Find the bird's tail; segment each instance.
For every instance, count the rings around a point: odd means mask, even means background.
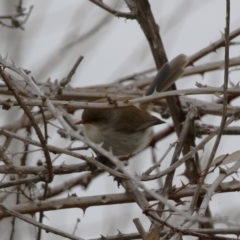
[[[162,92],[166,90],[168,88],[179,78],[183,75],[185,67],[187,66],[188,62],[187,56],[183,54],[180,54],[169,62],[165,63],[158,72],[152,83],[150,85],[145,94],[147,96],[152,94],[156,91],[158,92]]]

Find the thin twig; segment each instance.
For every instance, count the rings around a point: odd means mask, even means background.
[[[0,204],[0,210],[2,210],[4,212],[9,214],[10,215],[20,219],[33,225],[41,228],[47,231],[48,232],[71,239],[78,240],[85,240],[81,238],[65,232],[61,230],[54,228],[51,227],[44,224],[38,222],[31,218],[25,216],[17,212],[10,209],[4,205],[2,204]]]
[[[135,218],[134,220],[133,218],[133,221],[139,233],[143,240],[145,240],[147,236],[147,235],[142,224],[141,225],[141,220],[140,222],[139,218]]]
[[[143,181],[147,181],[159,178],[166,175],[167,174],[175,169],[186,161],[193,155],[198,151],[204,147],[206,143],[210,141],[211,139],[217,135],[218,131],[218,130],[208,133],[210,134],[204,139],[195,147],[174,164],[165,170],[164,170],[158,174],[146,176],[142,176],[141,179]],[[226,122],[225,127],[232,123],[232,122],[236,120],[236,116],[234,115]]]
[[[206,124],[199,124],[199,123],[195,125],[195,131],[197,136],[201,135],[205,135],[209,134],[209,132],[213,130],[217,130],[218,128],[217,126]],[[239,135],[240,133],[240,127],[236,126],[229,126],[231,127],[227,127],[223,130],[222,134],[229,135]]]
[[[18,186],[22,184],[33,184],[44,180],[46,178],[41,177],[43,176],[38,175],[38,176],[26,178],[24,179],[20,179],[7,182],[1,182],[0,185],[0,189],[3,188],[11,187],[14,186]]]
[[[131,13],[126,13],[118,11],[117,11],[113,9],[107,5],[102,2],[104,1],[96,0],[88,0],[91,2],[95,4],[101,8],[112,14],[117,17],[120,17],[128,19],[135,19],[135,15],[134,14],[130,12]]]
[[[217,137],[216,139],[210,155],[207,162],[207,168],[208,168],[213,160],[220,142],[225,125],[227,117],[227,113],[228,95],[228,79],[229,71],[228,73],[229,65],[229,38],[230,18],[230,0],[226,0],[227,4],[226,20],[225,37],[225,64],[224,75],[223,94],[223,100],[222,117],[220,125],[218,131]]]
[[[119,178],[128,179],[128,178],[126,175],[119,172],[115,170],[110,168],[103,164],[97,161],[93,158],[88,157],[78,153],[70,151],[66,149],[56,147],[48,144],[47,147],[48,149],[54,153],[61,153],[81,159],[108,172],[112,175]],[[0,129],[0,134],[2,134],[6,136],[10,136],[21,141],[26,142],[28,143],[36,146],[41,147],[41,143],[38,142],[34,140],[27,138],[25,138],[13,133],[2,129]],[[86,165],[80,164],[79,163],[79,167],[83,170],[80,171],[85,171],[86,169]],[[62,170],[59,170],[64,172],[64,163],[62,167]],[[65,169],[68,171],[70,170]],[[7,166],[2,167],[3,168]],[[76,171],[78,171],[77,168]]]
[[[220,142],[222,135],[223,129],[224,129],[227,116],[227,102],[228,98],[227,93],[228,95],[228,89],[229,61],[229,39],[230,19],[230,0],[226,0],[226,17],[225,38],[225,65],[224,74],[223,95],[223,108],[222,117],[220,125],[218,132],[217,137],[210,155],[207,162],[207,169],[208,171],[209,167],[213,160]],[[206,198],[210,200],[211,196],[212,196],[213,192],[210,194],[209,192],[207,197],[205,197],[201,205],[200,212],[201,216],[205,213],[206,203]],[[199,189],[203,183],[204,178],[203,180],[201,180],[199,184]],[[214,184],[211,185],[214,186]]]
[[[175,145],[175,142],[174,144],[170,144],[168,148],[158,162],[152,166],[143,173],[142,172],[142,176],[146,175],[150,175],[148,174],[152,173],[153,169],[154,171],[155,169],[160,167],[161,163],[165,158],[170,151]]]
[[[12,162],[8,157],[5,152],[5,147],[4,149],[1,145],[0,148],[0,159],[7,165],[12,165],[13,163]]]
[[[45,140],[39,127],[35,121],[34,117],[33,117],[31,112],[28,108],[24,102],[23,98],[20,96],[14,88],[13,84],[11,82],[5,74],[3,70],[0,67],[0,73],[2,77],[3,80],[10,90],[14,95],[20,106],[21,106],[25,113],[28,117],[32,124],[33,128],[34,128],[41,143],[42,147],[45,157],[48,168],[48,178],[45,180],[48,182],[52,182],[53,178],[52,167],[51,158],[48,150],[46,146],[46,140]]]
[[[20,7],[21,6],[20,4],[17,8],[17,13],[12,15],[10,15],[0,16],[0,19],[9,19],[11,21],[11,25],[9,25],[0,21],[0,25],[10,28],[19,28],[23,30],[24,30],[24,25],[27,21],[33,9],[33,6],[30,6],[29,11],[26,13],[24,13],[24,8]],[[25,16],[25,19],[22,21],[18,20],[19,17],[23,17],[21,16]]]
[[[225,46],[225,38],[223,35],[220,39],[212,43],[208,46],[202,49],[198,52],[190,56],[189,57],[189,65],[191,65],[198,60],[203,57],[210,53],[215,51],[219,48]],[[238,28],[229,34],[229,40],[233,40],[231,39],[235,38],[240,35],[240,28]]]
[[[67,77],[63,78],[60,82],[60,86],[63,87],[67,85],[71,80],[72,76],[74,75],[76,70],[83,59],[84,58],[83,56],[79,56],[79,57],[74,65],[68,74]]]
[[[176,145],[172,158],[170,166],[174,165],[178,160],[180,155],[189,130],[191,123],[195,116],[197,112],[197,109],[194,107],[196,106],[190,106],[190,108],[185,120],[183,127]],[[167,174],[163,188],[162,196],[163,194],[163,196],[168,198],[169,195],[172,190],[172,183],[175,172],[175,169]],[[159,216],[161,216],[164,208],[164,205],[161,203],[159,203],[156,210],[158,212]]]
[[[189,129],[191,123],[195,117],[197,113],[197,110],[195,106],[193,105],[191,106],[190,107],[184,123],[183,126],[182,130],[176,145],[175,150],[172,157],[171,164],[169,165],[172,165],[177,162],[180,156],[184,142],[186,141],[186,137],[188,133]],[[169,172],[166,178],[164,187],[164,191],[169,192],[172,190],[172,183],[175,172],[175,170],[170,173]]]
[[[33,214],[40,211],[50,211],[59,210],[55,207],[60,205],[60,209],[75,208],[80,208],[85,209],[89,207],[100,206],[104,206],[108,205],[130,203],[134,203],[135,201],[129,194],[125,193],[119,193],[117,194],[109,194],[97,195],[93,198],[92,196],[80,197],[75,197],[75,196],[42,201],[40,202],[36,201],[27,203],[23,203],[16,205],[12,205],[11,208],[13,210],[23,214]],[[240,181],[235,181],[230,182],[222,183],[215,189],[215,193],[223,194],[221,193],[240,192]],[[175,193],[168,198],[172,200],[177,200],[181,198],[192,196],[195,191],[197,185],[191,185],[183,189],[182,187],[176,189]],[[204,196],[208,190],[212,186],[209,184],[204,184],[200,192],[201,196]],[[147,191],[142,192],[148,201],[155,201],[155,197],[148,193]],[[2,213],[0,211],[0,219],[9,216],[8,214]],[[155,192],[158,194],[161,194],[161,190]]]

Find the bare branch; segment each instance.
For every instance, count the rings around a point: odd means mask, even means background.
[[[8,213],[11,216],[13,216],[20,219],[33,225],[41,228],[47,231],[55,234],[61,236],[71,239],[78,240],[85,240],[81,238],[65,232],[55,228],[53,228],[44,224],[40,223],[33,219],[25,216],[21,214],[6,207],[5,205],[1,204],[0,205],[0,209],[4,212]]]
[[[52,167],[51,158],[48,150],[46,146],[46,141],[43,136],[39,127],[34,120],[34,118],[31,113],[27,106],[25,105],[24,101],[20,95],[15,91],[14,87],[7,77],[4,73],[4,72],[0,67],[0,73],[5,83],[8,87],[13,93],[16,99],[28,117],[31,122],[32,125],[36,132],[41,143],[42,148],[45,156],[48,168],[48,172],[49,174],[47,179],[45,180],[48,182],[52,182],[53,178]]]
[[[72,76],[74,75],[76,70],[83,59],[83,56],[80,56],[70,71],[67,76],[68,77],[63,78],[60,82],[60,86],[63,87],[67,85],[71,80]]]
[[[112,14],[117,17],[120,17],[128,19],[135,19],[135,14],[131,13],[126,13],[117,11],[113,9],[107,5],[102,2],[104,1],[98,0],[88,0],[91,2],[95,4],[101,8]]]
[[[189,65],[191,65],[198,60],[203,57],[210,53],[215,51],[219,48],[225,46],[225,38],[223,35],[219,40],[212,43],[208,46],[202,49],[198,52],[189,57]],[[235,38],[240,35],[240,27],[229,34],[229,40],[231,40]]]

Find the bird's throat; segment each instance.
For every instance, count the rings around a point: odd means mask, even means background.
[[[98,144],[102,143],[103,141],[101,133],[99,129],[96,125],[93,124],[89,124],[87,123],[83,125],[84,127],[84,133],[89,139],[90,140],[95,143]]]

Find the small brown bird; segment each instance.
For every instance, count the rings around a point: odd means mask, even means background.
[[[148,105],[140,105],[140,108],[133,106],[122,108],[100,109],[85,109],[82,115],[82,119],[74,124],[83,124],[85,135],[92,141],[98,144],[103,143],[102,147],[106,150],[111,151],[116,156],[129,156],[141,150],[149,144],[151,135],[151,127],[165,122],[147,112]],[[152,83],[147,90],[145,95],[152,95],[155,91],[159,92],[163,92],[175,82],[178,78],[182,76],[184,69],[188,63],[187,57],[185,55],[181,54],[168,63],[165,63],[161,69],[160,69]],[[117,100],[123,101],[131,98],[118,98]],[[95,102],[107,102],[107,99],[102,99]]]

